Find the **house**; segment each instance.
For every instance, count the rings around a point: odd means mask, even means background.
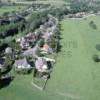
[[[42,36],[42,37],[44,40],[46,42],[51,39],[51,35],[47,32],[43,35]]]
[[[34,34],[37,41],[39,39],[42,34],[41,30],[40,29],[36,29],[38,30],[35,30]]]
[[[96,15],[100,16],[100,12],[99,10],[96,14]]]
[[[43,51],[40,53],[53,53],[53,50],[46,42],[41,49]]]
[[[5,54],[12,54],[12,52],[13,52],[11,47],[7,47],[5,50]]]
[[[25,37],[19,38],[15,41],[18,43],[20,43],[21,48],[23,49],[27,49],[32,47],[35,43],[36,39],[34,34],[30,32],[31,33],[28,33]]]
[[[50,62],[55,62],[55,60],[53,59],[48,58],[44,57],[38,57],[36,61],[35,62],[35,68],[36,68],[38,72],[47,72],[48,74],[49,70],[49,67],[47,62],[49,61]]]
[[[41,57],[38,57],[38,58],[35,63],[35,66],[38,72],[45,72],[49,69],[48,68],[46,60]]]
[[[24,50],[23,56],[31,56],[37,58],[38,57],[40,53],[40,50],[37,44],[36,46],[25,51]]]
[[[55,25],[51,27],[52,32],[54,35],[56,28],[57,30],[57,26]]]
[[[25,36],[25,40],[30,44],[36,41],[35,35],[34,34],[30,32],[31,33],[29,33]]]
[[[78,12],[80,13],[76,13],[75,16],[77,18],[81,18],[85,16],[87,14],[84,12]]]
[[[22,42],[21,41],[21,38],[17,38],[16,41],[18,43]]]
[[[16,14],[18,15],[15,15],[9,16],[9,21],[12,22],[16,23],[22,21],[22,20],[26,21],[25,20],[23,17],[23,16]]]
[[[24,37],[22,37],[20,43],[20,45],[22,49],[26,49],[30,47],[29,43],[27,41]]]
[[[27,62],[26,58],[22,58],[24,59],[15,60],[15,61],[14,65],[16,70],[31,69],[32,68],[30,64]]]
[[[46,31],[45,30],[45,26],[44,25],[40,25],[40,30]]]
[[[44,57],[38,57],[36,61],[35,62],[35,68],[34,73],[34,77],[36,77],[38,73],[38,76],[43,78],[44,79],[48,79],[46,78],[50,77],[50,72],[52,71],[51,67],[52,69],[52,65],[48,62],[55,62],[55,60],[53,59],[48,58]]]
[[[54,33],[53,34],[54,28],[55,27],[52,28],[53,27],[47,29],[47,35],[48,33],[51,37]]]
[[[48,24],[51,26],[55,25],[57,21],[57,19],[51,15],[48,15],[49,19]]]

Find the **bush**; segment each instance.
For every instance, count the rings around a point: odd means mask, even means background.
[[[4,16],[8,16],[10,12],[5,12],[1,15]]]
[[[95,21],[90,21],[89,26],[94,29],[97,29],[97,25],[93,22]]]
[[[44,40],[42,39],[41,38],[38,42],[39,47],[42,47],[44,44]]]
[[[100,62],[100,59],[98,55],[96,54],[94,55],[93,56],[93,60],[96,62]]]

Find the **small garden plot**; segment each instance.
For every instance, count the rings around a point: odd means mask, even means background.
[[[34,78],[32,82],[32,85],[38,89],[40,90],[44,90],[48,79],[38,78]]]
[[[36,60],[35,65],[36,68],[34,69],[33,78],[33,84],[32,82],[33,86],[34,86],[41,90],[44,90],[46,87],[46,83],[47,85],[48,79],[49,79],[51,75],[50,75],[52,71],[52,66],[53,68],[52,63],[54,62],[51,63],[50,61],[46,61],[47,59],[46,60],[43,58],[38,58],[38,60]],[[50,59],[49,58],[49,60],[50,60]]]

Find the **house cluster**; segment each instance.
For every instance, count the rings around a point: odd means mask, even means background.
[[[51,47],[50,44],[52,41],[52,37],[54,36],[58,23],[58,19],[52,16],[53,15],[48,15],[48,21],[46,22],[33,32],[29,32],[28,34],[23,37],[16,39],[16,42],[19,43],[20,47],[22,48],[22,52],[21,54],[23,57],[23,59],[19,59],[15,60],[15,65],[16,69],[30,69],[32,68],[29,64],[26,59],[26,57],[31,57],[35,59],[35,69],[38,69],[36,70],[42,72],[47,70],[48,68],[47,63],[48,61],[52,62],[51,61],[55,62],[55,60],[54,59],[46,58],[45,55],[47,54],[51,54],[55,52],[54,48]]]
[[[55,53],[55,48],[51,47],[50,43],[52,42],[52,38],[55,38],[55,33],[58,26],[58,19],[52,16],[53,15],[48,15],[48,19],[44,24],[40,25],[40,27],[33,32],[30,32],[23,37],[16,39],[16,43],[20,46],[21,49],[20,54],[15,54],[18,52],[14,52],[14,48],[8,47],[6,48],[4,52],[5,52],[4,55],[13,55],[12,58],[14,61],[13,68],[14,68],[16,72],[22,72],[20,73],[24,72],[26,73],[30,71],[31,71],[31,69],[35,68],[34,76],[36,76],[37,71],[38,72],[47,74],[48,72],[49,74],[50,64],[48,63],[55,62],[55,59],[47,58],[46,55],[53,55],[51,54]],[[3,57],[1,58],[0,56],[0,71],[3,70],[4,60],[5,62],[5,56],[3,59]],[[17,56],[21,55],[20,56],[20,57]],[[29,58],[31,59],[28,59]],[[30,63],[31,62],[33,63]]]

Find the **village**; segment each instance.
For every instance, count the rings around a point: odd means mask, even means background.
[[[21,59],[15,60],[15,63],[16,69],[30,69],[33,67],[31,66],[27,63],[26,58],[30,58],[29,57],[33,59],[33,61],[36,60],[35,63],[35,65],[38,71],[42,72],[43,70],[48,69],[47,66],[46,62],[48,61],[52,61],[55,62],[55,60],[54,59],[46,58],[45,54],[46,55],[51,55],[56,52],[56,48],[57,44],[54,40],[53,42],[53,37],[55,40],[55,34],[58,23],[58,20],[54,17],[52,15],[48,15],[48,19],[49,18],[47,22],[45,23],[43,24],[45,25],[40,25],[40,28],[35,30],[35,32],[30,32],[24,37],[23,37],[16,39],[16,42],[19,43],[19,44],[22,49],[21,54],[20,56],[24,59]],[[20,64],[21,62],[21,66]]]
[[[100,100],[100,1],[98,0],[0,0],[0,100],[59,100]]]
[[[58,26],[59,22],[57,18],[53,17],[53,16],[48,14],[48,19],[44,24],[40,25],[40,27],[33,32],[32,31],[28,33],[24,36],[19,38],[16,38],[15,42],[15,46],[17,43],[18,49],[14,50],[16,48],[12,48],[8,46],[5,50],[4,55],[5,56],[0,57],[0,70],[3,74],[5,70],[4,71],[4,65],[6,57],[12,58],[10,59],[11,65],[9,66],[13,66],[10,68],[10,72],[8,72],[8,74],[1,76],[1,79],[6,77],[12,77],[11,72],[11,70],[18,74],[27,74],[31,72],[34,70],[33,74],[33,78],[36,77],[41,78],[45,80],[47,80],[50,76],[51,70],[52,72],[53,65],[56,61],[53,56],[57,51],[58,42],[59,42],[57,30],[59,30]],[[51,59],[50,57],[51,55]]]

